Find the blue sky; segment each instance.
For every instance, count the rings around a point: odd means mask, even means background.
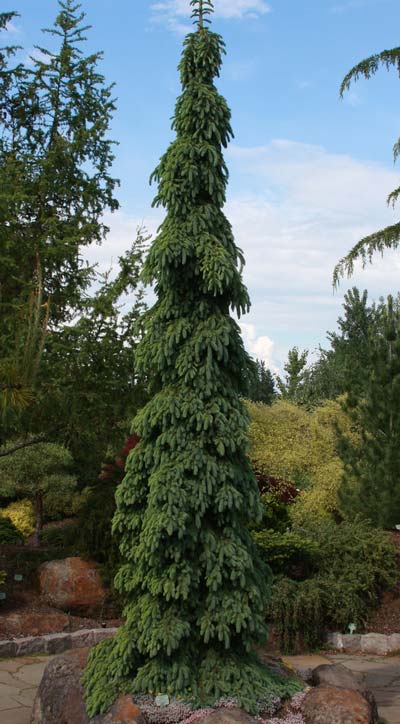
[[[381,70],[371,81],[359,81],[341,102],[338,96],[339,83],[351,66],[368,55],[399,44],[400,3],[396,0],[216,0],[213,28],[224,36],[228,52],[218,86],[232,109],[235,138],[226,155],[231,174],[226,212],[232,223],[238,245],[244,249],[247,262],[244,274],[253,302],[251,313],[243,320],[243,333],[249,350],[276,368],[281,368],[289,347],[295,345],[312,350],[325,341],[326,330],[334,329],[346,288],[354,284],[369,290],[371,299],[400,289],[400,253],[389,253],[332,293],[331,278],[334,264],[362,236],[398,219],[398,213],[386,207],[386,195],[399,184],[400,169],[393,166],[391,149],[400,134],[400,82],[395,71]],[[121,211],[108,219],[111,230],[107,243],[90,251],[88,257],[105,267],[128,247],[141,221],[154,233],[163,213],[150,208],[155,189],[148,186],[148,177],[171,139],[170,120],[179,90],[178,65],[183,37],[189,26],[187,0],[85,0],[82,4],[92,28],[88,33],[87,51],[104,50],[103,72],[109,82],[115,81],[118,107],[111,134],[119,143],[114,172],[121,180]],[[50,25],[57,11],[56,0],[11,0],[9,6],[22,14],[12,27],[15,40],[30,52],[35,44],[43,42],[39,28]]]

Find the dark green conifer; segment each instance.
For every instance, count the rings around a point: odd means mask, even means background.
[[[260,661],[253,648],[265,642],[264,610],[269,588],[269,571],[260,562],[247,525],[261,514],[259,494],[247,455],[247,417],[241,398],[249,364],[237,324],[230,315],[230,309],[239,315],[249,307],[249,298],[241,278],[242,255],[234,243],[231,227],[222,211],[228,175],[222,152],[232,135],[229,109],[212,81],[219,73],[225,43],[205,25],[212,8],[211,0],[191,0],[197,29],[186,37],[180,70],[183,92],[177,102],[173,124],[177,135],[152,176],[159,183],[155,204],[164,206],[168,212],[145,262],[145,281],[154,282],[158,300],[145,317],[145,334],[137,353],[142,371],[153,380],[153,398],[135,418],[133,428],[142,440],[128,457],[125,477],[118,490],[114,528],[120,537],[123,562],[115,581],[125,600],[125,623],[113,640],[104,642],[93,650],[84,677],[89,715],[106,710],[119,691],[136,692],[156,691],[185,697],[199,703],[211,703],[223,696],[234,696],[240,705],[254,712],[257,701],[288,689]]]
[[[381,304],[378,310],[381,317],[381,329],[374,337],[370,336],[370,361],[369,374],[363,397],[358,399],[349,394],[346,408],[360,432],[360,441],[341,439],[340,451],[345,465],[345,473],[341,494],[343,509],[351,515],[359,514],[371,520],[374,525],[387,528],[400,523],[400,482],[399,478],[400,462],[400,315],[398,301],[395,305],[389,296],[387,306]]]
[[[265,362],[262,360],[257,359],[254,365],[254,374],[250,381],[248,396],[248,399],[255,402],[261,402],[268,405],[271,405],[277,394],[275,387],[275,379],[273,374],[269,368],[267,368]]]

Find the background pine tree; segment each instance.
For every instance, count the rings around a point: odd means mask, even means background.
[[[345,465],[345,474],[341,495],[343,509],[351,515],[359,514],[371,520],[374,525],[387,528],[393,527],[400,522],[400,484],[398,472],[400,468],[400,315],[398,300],[395,305],[389,296],[386,308],[382,303],[378,309],[382,327],[379,334],[374,337],[370,336],[370,361],[369,376],[366,387],[361,398],[349,395],[345,408],[361,431],[361,442],[357,444],[342,438],[340,451]]]
[[[247,392],[248,399],[254,402],[261,402],[268,405],[272,404],[277,394],[275,387],[275,379],[273,374],[269,368],[267,368],[265,362],[262,360],[257,359],[254,365],[254,376],[250,381],[248,393]]]
[[[177,102],[173,124],[177,135],[152,176],[159,183],[155,204],[164,206],[168,213],[150,250],[145,267],[145,281],[154,282],[158,300],[145,317],[145,334],[138,351],[140,368],[153,382],[154,396],[135,419],[133,427],[142,440],[128,457],[125,477],[118,490],[114,528],[122,540],[120,548],[124,563],[116,576],[116,585],[125,598],[125,623],[114,638],[93,649],[84,677],[89,715],[106,710],[119,691],[140,692],[159,691],[205,703],[230,695],[251,712],[257,710],[256,701],[285,690],[288,685],[275,677],[259,659],[253,647],[266,641],[264,611],[269,592],[269,570],[261,563],[248,529],[248,523],[261,515],[260,497],[247,455],[247,414],[240,398],[250,363],[230,309],[239,315],[249,307],[249,300],[239,272],[244,260],[234,242],[231,227],[223,213],[228,172],[221,151],[231,138],[230,111],[212,81],[219,73],[224,44],[220,36],[209,31],[202,9],[212,10],[212,2],[192,0],[198,30],[186,36],[180,70],[183,92]]]

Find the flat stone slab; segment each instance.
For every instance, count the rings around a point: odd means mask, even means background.
[[[22,658],[1,662],[0,673],[0,722],[7,724],[30,724],[31,710],[38,686],[44,671],[51,657],[31,657],[26,659]]]
[[[318,655],[298,655],[296,656],[283,656],[282,659],[284,663],[292,669],[296,671],[296,673],[309,683],[311,679],[313,669],[324,664],[330,664],[331,662],[326,656]]]

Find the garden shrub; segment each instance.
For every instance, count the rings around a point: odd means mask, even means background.
[[[21,533],[14,524],[9,517],[0,516],[0,545],[9,545],[23,543],[24,539]]]
[[[8,506],[0,510],[0,516],[9,518],[20,533],[25,538],[29,537],[33,532],[35,527],[33,507],[32,503],[28,500],[24,499],[9,504]]]
[[[291,519],[295,525],[306,525],[310,519],[317,521],[341,515],[338,494],[343,475],[343,465],[338,453],[338,443],[337,428],[346,436],[353,438],[357,435],[348,416],[343,410],[339,402],[329,401],[311,411],[284,400],[280,400],[269,406],[258,403],[247,403],[251,417],[250,434],[250,454],[255,468],[263,474],[292,482],[301,491],[288,511]]]
[[[315,562],[318,552],[318,544],[313,540],[296,531],[287,531],[283,532],[267,529],[260,531],[253,532],[253,537],[267,562],[275,574],[285,573],[296,578],[303,578],[310,574],[315,567]]]
[[[361,631],[369,610],[379,602],[379,593],[394,586],[398,579],[398,570],[396,564],[396,550],[389,534],[373,528],[370,523],[361,520],[347,521],[337,524],[330,519],[316,524],[310,524],[307,530],[298,530],[294,532],[314,544],[312,572],[305,580],[298,580],[282,575],[275,578],[272,595],[267,614],[270,621],[274,623],[283,651],[295,651],[305,646],[314,647],[322,642],[324,632],[328,629],[347,631],[350,623],[354,623]],[[267,558],[272,553],[268,548],[266,535]]]

